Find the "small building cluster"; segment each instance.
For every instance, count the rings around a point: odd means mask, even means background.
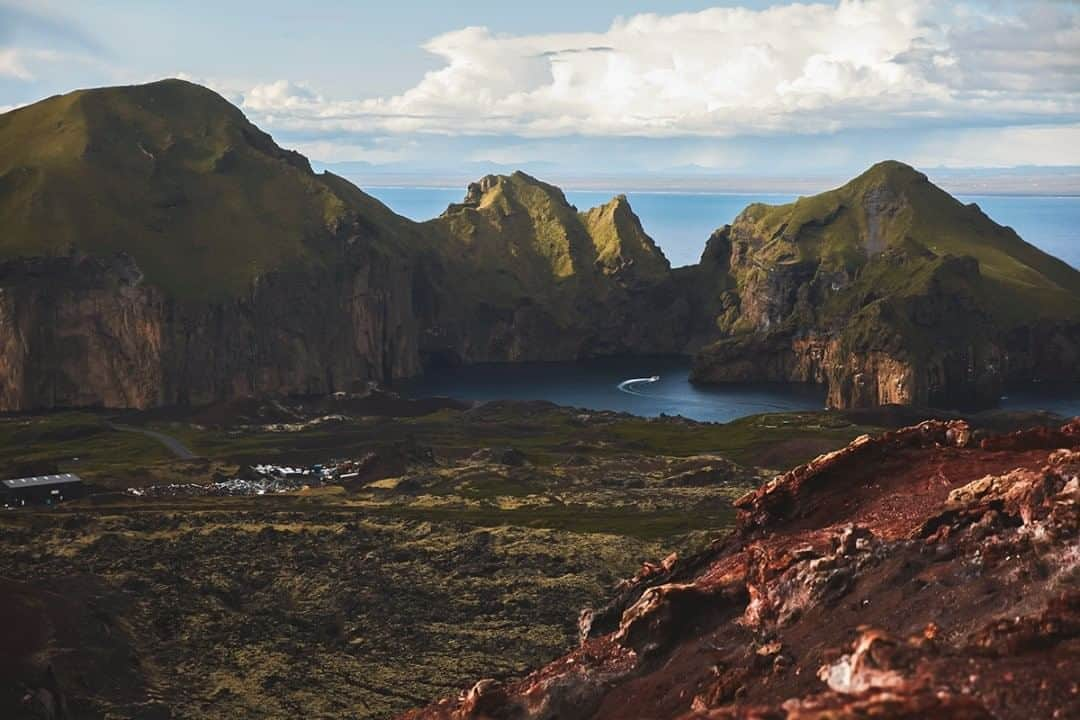
[[[163,485],[126,489],[127,494],[139,497],[233,496],[251,496],[283,493],[323,486],[336,477],[334,469],[318,465],[300,467],[265,464],[259,464],[242,469],[238,477],[224,477],[207,484],[191,483]]]
[[[54,505],[66,501],[83,497],[86,490],[83,480],[73,473],[63,473],[4,480],[0,481],[0,504],[7,508],[20,507],[31,505]]]

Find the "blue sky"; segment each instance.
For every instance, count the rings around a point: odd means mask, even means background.
[[[325,163],[349,163],[358,173],[478,171],[521,166],[549,177],[665,174],[843,175],[886,156],[926,167],[1008,167],[1020,165],[1080,165],[1080,10],[1075,3],[1046,1],[945,3],[922,0],[850,0],[818,4],[546,0],[542,3],[397,1],[393,2],[204,2],[0,0],[0,109],[79,87],[132,83],[177,76],[206,84],[234,102],[280,142]]]
[[[693,11],[724,4],[704,0],[692,2],[550,0],[533,4],[488,0],[446,1],[396,0],[392,2],[328,0],[299,3],[288,0],[248,0],[169,2],[150,0],[29,0],[0,0],[0,47],[25,47],[85,54],[84,62],[36,65],[32,81],[0,74],[0,105],[27,102],[85,84],[138,81],[181,73],[208,78],[220,76],[251,85],[281,78],[291,78],[346,94],[381,95],[402,91],[441,63],[421,45],[443,32],[469,26],[487,26],[500,33],[603,31],[616,16],[642,12]],[[768,3],[748,2],[743,6],[760,7]]]

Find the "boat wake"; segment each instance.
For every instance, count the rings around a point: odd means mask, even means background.
[[[661,380],[658,375],[648,377],[628,379],[617,384],[617,389],[622,392],[656,401],[667,401],[682,406],[688,406],[707,407],[714,406],[719,402],[729,407],[740,408],[746,414],[773,412],[788,412],[795,409],[789,405],[771,402],[760,398],[741,398],[736,395],[725,395],[716,399],[692,398],[684,396],[659,394],[637,390],[637,386],[652,384]]]
[[[621,391],[630,394],[645,397],[652,397],[644,393],[640,392],[633,389],[635,385],[653,383],[660,381],[660,376],[655,375],[650,377],[628,379],[618,384],[617,388]]]

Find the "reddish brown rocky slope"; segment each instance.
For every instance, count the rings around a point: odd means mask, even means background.
[[[635,718],[1049,718],[1080,717],[1080,554],[1077,543],[1080,520],[1080,418],[1058,430],[1038,430],[976,439],[965,423],[931,421],[873,438],[867,437],[784,474],[738,501],[739,528],[696,557],[666,560],[623,582],[609,607],[582,613],[582,646],[518,682],[481,681],[460,696],[405,715],[408,720]]]

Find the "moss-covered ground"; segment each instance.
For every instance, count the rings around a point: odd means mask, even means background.
[[[540,403],[492,403],[466,410],[446,409],[419,417],[301,417],[293,424],[196,424],[206,413],[179,410],[147,413],[70,412],[0,417],[0,472],[10,476],[17,468],[78,471],[101,493],[51,509],[0,512],[0,592],[13,580],[28,593],[92,625],[74,647],[56,646],[45,650],[77,717],[155,717],[166,709],[176,718],[383,718],[451,692],[481,676],[513,677],[557,656],[576,643],[578,611],[604,603],[618,580],[673,551],[687,554],[726,531],[733,521],[732,499],[777,471],[843,445],[859,434],[920,419],[916,409],[757,415],[722,425],[589,412]],[[138,496],[114,492],[123,487],[211,481],[214,472],[229,476],[254,462],[301,464],[369,456],[378,459],[362,480],[263,496],[222,497],[168,492]],[[116,427],[146,427],[175,436],[203,458],[179,462],[155,439]]]
[[[93,652],[132,657],[121,689],[109,668],[84,670],[71,702],[85,717],[129,717],[167,706],[177,718],[234,717],[384,717],[452,691],[478,676],[514,676],[556,656],[575,643],[577,611],[604,602],[616,581],[674,550],[688,553],[728,529],[734,517],[729,501],[769,475],[750,466],[757,455],[782,468],[839,445],[872,427],[824,413],[768,415],[720,425],[573,410],[542,403],[494,403],[467,410],[443,410],[420,417],[356,417],[291,425],[197,425],[193,413],[70,412],[0,417],[0,466],[4,475],[74,470],[104,493],[48,511],[8,511],[0,515],[0,577],[28,583],[35,593],[61,593],[111,629]],[[210,481],[213,473],[230,475],[251,463],[309,464],[369,454],[401,462],[357,485],[318,487],[294,493],[251,497],[131,496],[113,491],[128,487]],[[179,461],[157,440],[116,427],[140,426],[169,434],[203,457]],[[505,465],[487,448],[515,448],[522,458]]]
[[[413,441],[433,449],[437,455],[456,459],[484,447],[511,446],[521,451],[532,465],[549,466],[572,454],[606,457],[629,453],[679,457],[707,453],[718,454],[740,464],[784,468],[803,462],[874,428],[830,412],[782,413],[752,416],[724,424],[697,423],[678,419],[648,419],[625,415],[588,413],[542,404],[489,404],[477,410],[443,410],[417,418],[354,417],[313,424],[302,429],[269,429],[266,425],[211,429],[180,419],[163,420],[153,415],[81,411],[0,417],[0,467],[5,475],[42,472],[75,472],[104,488],[117,489],[165,481],[174,476],[196,477],[211,467],[265,463],[305,465],[358,455],[398,442]],[[160,443],[143,435],[115,430],[114,421],[141,426],[174,436],[203,459],[189,463],[179,462]]]

